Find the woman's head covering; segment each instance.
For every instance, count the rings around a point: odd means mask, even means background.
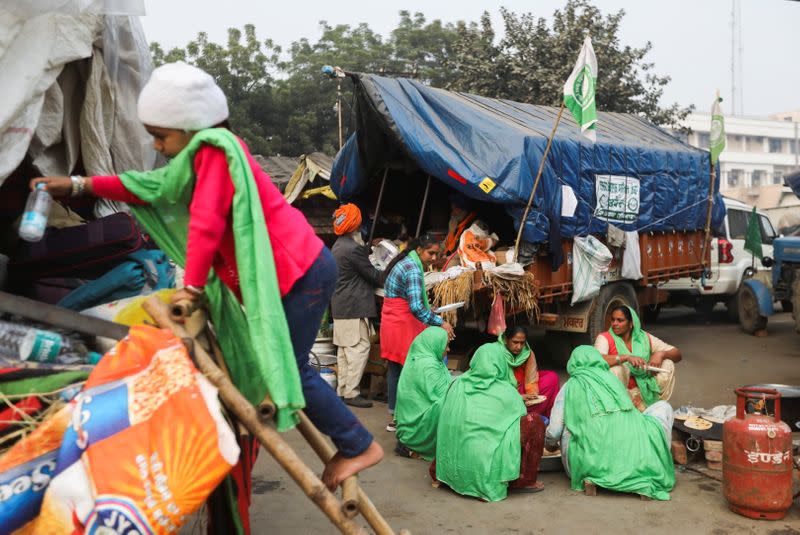
[[[436,326],[430,326],[416,336],[409,349],[408,354],[408,358],[418,355],[429,356],[435,357],[440,360],[443,358],[449,339],[447,332],[443,328]]]
[[[151,126],[189,131],[195,131],[212,127],[226,120],[230,116],[225,95],[209,74],[198,68],[179,61],[166,64],[154,69],[148,81],[140,93],[138,101],[138,115],[142,123]]]
[[[508,348],[506,344],[506,333],[502,333],[498,336],[498,340],[497,344],[502,347],[503,354],[510,367],[515,368],[522,365],[527,361],[531,354],[530,346],[527,340],[521,351],[518,355],[514,355]],[[512,334],[509,338],[514,336]]]
[[[350,233],[356,230],[360,227],[362,220],[361,211],[355,204],[349,203],[341,206],[334,212],[333,227],[335,234],[339,236]]]
[[[608,364],[594,346],[582,345],[574,349],[567,364],[567,370],[573,383],[579,383],[581,386],[580,390],[592,400],[586,404],[592,414],[608,413],[633,409],[633,404],[623,384],[610,372]],[[572,389],[573,394],[578,389]]]

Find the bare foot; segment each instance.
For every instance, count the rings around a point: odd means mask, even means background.
[[[327,463],[322,476],[322,480],[329,490],[334,491],[345,479],[362,471],[376,464],[382,460],[384,456],[383,449],[374,439],[367,449],[359,455],[349,458],[343,456],[337,452],[331,460]]]

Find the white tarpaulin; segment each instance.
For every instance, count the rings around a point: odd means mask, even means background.
[[[150,138],[136,118],[136,97],[152,68],[148,47],[136,15],[142,13],[142,0],[4,0],[0,5],[0,71],[3,81],[0,85],[0,184],[14,171],[28,154],[33,164],[42,174],[68,175],[77,169],[86,174],[114,174],[131,168],[150,169],[156,157],[149,147]]]

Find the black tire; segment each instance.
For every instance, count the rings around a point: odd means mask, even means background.
[[[588,332],[589,344],[593,344],[598,335],[609,328],[610,324],[610,314],[612,309],[617,306],[622,305],[630,306],[639,315],[638,302],[636,298],[636,294],[631,284],[627,282],[619,282],[606,285],[601,288],[599,295],[595,298],[593,307],[589,315],[588,328]]]
[[[659,316],[662,309],[662,304],[657,304],[655,305],[648,305],[644,306],[641,311],[641,316],[643,321],[648,324],[656,322]]]
[[[751,289],[749,285],[742,284],[739,289],[737,301],[738,301],[738,309],[739,323],[742,329],[751,335],[757,331],[765,329],[767,324],[767,318],[759,313],[758,301],[755,292]]]

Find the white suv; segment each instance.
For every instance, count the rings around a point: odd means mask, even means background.
[[[692,306],[701,314],[709,314],[716,304],[720,302],[725,303],[730,319],[735,322],[738,318],[737,299],[739,286],[746,275],[751,276],[756,271],[770,271],[756,258],[753,263],[753,255],[744,249],[745,238],[752,207],[740,201],[724,197],[727,214],[720,228],[715,230],[711,245],[711,276],[705,280],[689,278],[676,279],[665,284],[662,288],[669,292],[669,304],[680,304]],[[757,211],[761,230],[763,256],[773,256],[772,243],[776,236],[774,229],[767,215]],[[651,320],[657,316],[658,308],[645,308],[644,313]]]

